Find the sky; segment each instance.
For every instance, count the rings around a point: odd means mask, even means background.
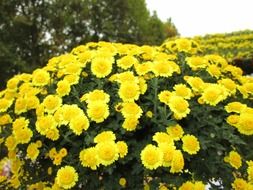
[[[179,32],[182,37],[190,37],[198,35],[202,35],[216,33],[228,33],[234,31],[249,29],[253,30],[253,0],[146,0],[147,7],[151,12],[156,11],[158,16],[161,20],[165,21],[169,18],[171,18]]]

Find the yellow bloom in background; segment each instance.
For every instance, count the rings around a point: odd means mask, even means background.
[[[88,104],[88,107],[87,112],[88,116],[91,120],[97,122],[95,123],[100,123],[104,121],[109,115],[109,109],[108,105],[102,102],[97,101],[99,102],[94,102],[90,104]]]
[[[173,142],[173,138],[168,134],[164,132],[157,132],[153,135],[152,140],[156,142],[157,142],[158,146],[160,143],[172,144],[175,142]]]
[[[48,154],[50,158],[51,160],[52,158],[52,161],[57,154],[57,152],[55,147],[51,148]]]
[[[132,71],[128,71],[124,72],[116,74],[115,78],[116,76],[115,80],[120,83],[127,82],[138,82],[138,78],[136,77]]]
[[[125,119],[122,125],[123,128],[128,131],[134,131],[139,123],[139,120],[135,117],[129,117],[125,118]]]
[[[26,152],[27,152],[26,156],[33,161],[35,161],[39,154],[39,152],[38,145],[35,143],[30,143],[27,148]]]
[[[231,184],[234,190],[247,190],[246,187],[247,187],[247,183],[244,179],[240,178],[236,178],[232,184]]]
[[[69,189],[75,186],[77,181],[78,181],[78,174],[75,169],[74,167],[70,166],[66,165],[68,166],[61,167],[57,172],[56,178],[56,182],[59,186],[60,187],[65,189]]]
[[[237,124],[236,125],[237,128],[240,133],[246,135],[252,135],[253,133],[253,113],[243,113],[241,114],[240,115],[239,120]]]
[[[12,119],[10,115],[8,114],[4,114],[0,116],[0,126],[8,124],[12,122]]]
[[[182,127],[178,124],[175,125],[171,126],[168,126],[166,129],[166,130],[169,135],[173,138],[173,140],[177,141],[181,139],[183,137],[184,131]]]
[[[173,173],[177,173],[182,172],[182,171],[184,167],[184,158],[182,152],[179,150],[175,150],[173,154],[173,157],[171,163],[171,167],[170,172]]]
[[[116,143],[118,150],[118,151],[120,158],[122,158],[126,156],[128,152],[128,148],[127,144],[123,141],[119,141]]]
[[[220,68],[216,65],[209,65],[206,70],[207,70],[210,75],[216,78],[219,78],[221,76],[221,72]]]
[[[49,113],[54,113],[62,104],[62,100],[59,96],[55,95],[49,95],[46,97],[45,98],[42,103],[44,106],[44,110]]]
[[[240,154],[239,154],[235,151],[230,151],[228,157],[227,155],[224,159],[224,161],[229,163],[230,165],[236,169],[239,169],[242,165],[242,160]]]
[[[35,109],[39,106],[40,102],[39,98],[36,96],[30,96],[28,99],[27,103],[26,107],[27,105],[27,110]]]
[[[185,76],[184,79],[191,87],[194,92],[198,94],[198,93],[202,92],[203,88],[204,90],[204,85],[205,85],[204,81],[199,77]]]
[[[67,75],[62,79],[66,81],[71,85],[77,84],[79,82],[80,76],[78,75],[74,75],[71,74]]]
[[[70,120],[69,127],[76,135],[80,135],[83,131],[83,130],[87,130],[88,129],[90,124],[89,125],[89,121],[85,114],[84,113],[79,115],[78,115]]]
[[[151,111],[147,111],[145,115],[147,116],[145,117],[152,118],[153,116],[153,112]]]
[[[163,160],[163,154],[161,150],[157,147],[153,145],[149,144],[141,151],[141,159],[142,163],[146,168],[151,170],[156,169],[161,166],[162,166]]]
[[[62,97],[68,95],[69,95],[70,91],[71,91],[71,87],[70,83],[66,80],[62,80],[58,82],[57,85],[56,91],[59,96]]]
[[[26,112],[27,112],[27,104],[28,100],[27,99],[23,97],[20,97],[16,99],[15,104],[15,109],[14,107],[15,111],[15,114],[19,115],[20,114]]]
[[[66,148],[61,148],[59,152],[59,154],[63,157],[67,156],[68,152]]]
[[[158,95],[158,99],[159,97],[160,102],[167,104],[168,104],[169,101],[172,95],[172,92],[171,92],[167,90],[163,90],[165,91],[161,91]]]
[[[32,81],[33,85],[38,86],[44,86],[48,84],[49,84],[50,78],[50,76],[48,72],[42,69],[36,69],[32,74]]]
[[[189,104],[186,100],[183,99],[185,98],[181,98],[183,97],[173,95],[173,96],[170,97],[169,104],[168,102],[169,107],[174,114],[177,120],[178,118],[179,120],[185,117],[190,113]]]
[[[191,56],[193,57],[187,57],[186,59],[186,63],[190,66],[193,71],[195,71],[199,69],[206,68],[208,65],[208,61],[204,58],[206,57],[195,56]]]
[[[96,147],[89,147],[91,148],[84,149],[80,152],[79,157],[80,160],[83,167],[88,167],[92,169],[92,170],[96,170],[100,163],[98,156]]]
[[[134,65],[138,63],[138,61],[134,56],[130,56],[128,55],[126,56],[125,56],[117,60],[117,66],[123,69],[125,69],[125,70],[130,68]]]
[[[158,143],[158,148],[162,151],[163,155],[163,161],[162,166],[167,167],[171,166],[171,162],[173,158],[174,150],[175,152],[176,148],[173,144],[169,143],[160,143],[159,145]]]
[[[173,89],[175,90],[175,94],[178,96],[183,97],[185,99],[190,99],[193,95],[190,88],[189,88],[184,84],[178,84],[174,86]]]
[[[152,66],[152,62],[148,61],[147,62],[139,63],[134,65],[135,70],[138,75],[141,76],[145,75],[151,71]]]
[[[119,156],[117,147],[116,143],[115,143],[111,141],[106,141],[108,142],[98,143],[96,146],[98,157],[102,165],[106,166],[110,165],[117,160]]]
[[[168,61],[166,64],[162,61],[155,61],[152,66],[152,69],[151,69],[153,73],[154,73],[156,77],[168,77],[172,76],[173,72],[173,69],[169,63]]]
[[[217,82],[226,88],[229,94],[235,94],[236,92],[237,86],[235,82],[231,79],[227,78],[223,78],[225,79],[222,79],[218,81]]]
[[[109,141],[113,141],[113,143],[116,139],[116,138],[115,134],[111,131],[104,131],[100,133],[94,138],[94,143],[100,143]]]
[[[184,183],[179,187],[179,190],[196,190],[194,188],[194,184],[192,182],[188,181]]]
[[[204,90],[201,97],[203,98],[203,101],[207,104],[212,105],[210,106],[215,106],[220,102],[227,98],[227,94],[228,95],[226,91],[225,91],[223,87],[217,84],[211,84],[207,86]]]
[[[120,98],[125,102],[134,102],[134,101],[139,99],[140,93],[140,89],[138,84],[134,82],[123,82],[125,83],[121,83],[118,93]]]
[[[230,102],[232,103],[228,103],[225,107],[225,110],[229,113],[233,112],[237,113],[241,113],[247,106],[246,104],[243,104],[239,102]]]
[[[123,187],[126,187],[127,182],[125,178],[121,177],[119,180],[119,184]]]
[[[106,93],[102,90],[101,90],[96,89],[92,91],[83,95],[81,98],[81,101],[85,101],[86,103],[90,104],[97,101],[100,101],[104,103],[108,103],[110,101],[110,97],[109,94]]]
[[[137,104],[133,102],[125,102],[124,104],[123,102],[122,114],[125,119],[130,118],[134,118],[134,117],[138,119],[140,118],[143,112],[140,106]]]
[[[177,50],[180,52],[184,52],[189,53],[192,48],[192,41],[188,39],[184,38],[180,38],[175,40]]]
[[[16,91],[18,87],[18,83],[21,81],[16,77],[14,77],[8,80],[6,85],[7,89],[12,91]]]
[[[97,57],[93,59],[91,65],[91,70],[94,75],[99,78],[103,78],[107,76],[111,73],[112,69],[112,64],[113,64],[111,59],[104,58],[100,57]]]
[[[200,149],[199,141],[198,140],[195,136],[191,135],[187,135],[189,134],[185,135],[182,138],[183,145],[182,148],[184,151],[192,155],[193,154],[197,154],[197,153]]]

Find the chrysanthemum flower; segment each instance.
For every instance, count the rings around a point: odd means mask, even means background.
[[[159,142],[158,147],[163,153],[163,161],[162,166],[167,167],[171,166],[171,162],[173,158],[174,150],[175,152],[176,148],[172,143],[160,143]]]
[[[100,57],[97,57],[93,59],[91,65],[91,70],[94,75],[99,78],[103,78],[107,76],[111,73],[112,69],[112,63],[111,59],[108,59]]]
[[[239,120],[237,124],[236,125],[237,128],[240,133],[246,135],[252,135],[253,133],[253,114],[249,113],[244,113],[240,114]]]
[[[35,124],[36,128],[37,131],[42,135],[46,135],[47,131],[51,128],[56,128],[57,123],[55,121],[54,117],[51,115],[44,115],[46,116],[39,117],[36,122]]]
[[[123,69],[128,69],[134,65],[138,63],[138,61],[135,57],[127,55],[128,56],[125,56],[117,60],[117,66]]]
[[[125,119],[128,118],[134,118],[134,117],[138,119],[139,118],[140,118],[143,112],[140,106],[133,102],[125,102],[127,103],[123,103],[123,107],[121,112]]]
[[[119,141],[116,143],[118,150],[118,151],[120,158],[122,158],[126,156],[128,152],[128,148],[127,144],[123,141]]]
[[[191,135],[184,135],[182,138],[183,146],[184,147],[182,147],[184,151],[192,155],[193,154],[197,154],[198,150],[199,152],[200,147],[198,139],[195,136]]]
[[[84,101],[89,104],[95,101],[102,101],[100,102],[108,103],[110,101],[110,97],[109,94],[106,93],[102,90],[100,90],[96,89],[92,91],[83,95],[81,98],[81,101]]]
[[[134,131],[139,123],[139,120],[135,117],[129,117],[125,118],[125,119],[122,125],[123,128],[128,131]]]
[[[152,139],[154,139],[152,140],[158,143],[158,145],[161,143],[173,144],[173,139],[169,134],[162,132],[157,132],[153,135]]]
[[[172,95],[174,96],[171,96],[169,101],[168,103],[169,107],[174,114],[176,118],[177,119],[181,119],[185,117],[190,113],[189,104],[186,100],[183,99],[185,98],[181,98],[183,97]]]
[[[111,131],[104,131],[100,133],[96,136],[95,135],[94,142],[95,143],[100,143],[110,141],[115,141],[116,139],[116,138],[115,134]]]
[[[59,96],[62,97],[68,95],[70,93],[71,89],[70,83],[66,80],[62,80],[58,82],[57,85],[56,91]]]
[[[142,76],[146,74],[151,71],[152,62],[148,61],[149,62],[144,62],[140,64],[136,64],[134,65],[136,73],[140,76]]]
[[[231,184],[234,190],[246,190],[247,188],[247,183],[244,179],[240,178],[235,178],[235,179],[232,184]]]
[[[44,110],[49,113],[54,113],[62,104],[62,100],[59,96],[55,95],[49,95],[47,96],[46,96],[42,103],[44,106]]]
[[[171,96],[172,96],[172,92],[171,92],[167,90],[163,90],[165,91],[161,91],[158,95],[158,99],[159,97],[160,102],[167,104],[168,104],[169,101]]]
[[[149,144],[141,151],[141,160],[143,165],[148,169],[152,170],[157,168],[161,166],[162,166],[163,160],[163,154],[161,150],[157,147],[153,145]]]
[[[191,69],[195,71],[195,70],[207,67],[208,63],[208,61],[204,58],[206,57],[195,56],[190,57],[186,58],[186,62],[191,68]]]
[[[119,156],[117,147],[116,143],[111,141],[106,141],[108,142],[98,143],[96,146],[98,157],[102,165],[106,166],[110,165],[117,160]]]
[[[173,138],[173,140],[177,141],[181,139],[183,137],[184,131],[182,127],[178,124],[175,125],[171,126],[168,126],[166,129],[166,130],[169,135]]]
[[[79,157],[80,160],[83,167],[88,167],[92,169],[92,170],[96,170],[100,163],[99,160],[97,153],[97,149],[94,147],[89,147],[91,148],[84,149],[80,152]]]
[[[95,123],[100,123],[104,121],[109,115],[109,109],[108,105],[102,102],[98,101],[96,102],[92,102],[94,103],[88,104],[88,106],[87,113],[89,117],[91,120],[97,122]]]
[[[230,102],[232,103],[228,103],[225,107],[225,110],[229,113],[233,112],[237,113],[241,113],[247,106],[246,104],[243,104],[239,102]]]
[[[84,113],[79,115],[78,115],[70,120],[69,126],[72,131],[77,135],[79,135],[84,131],[82,130],[87,130],[89,127],[89,121],[85,114]]]
[[[140,88],[138,84],[134,82],[123,82],[125,83],[121,83],[118,93],[120,98],[125,102],[132,102],[139,99],[140,92]]]
[[[39,149],[37,148],[39,148],[37,144],[35,143],[30,143],[27,148],[26,152],[27,152],[26,156],[33,161],[35,161],[39,154]]]
[[[56,178],[56,182],[59,186],[60,187],[65,189],[69,189],[75,186],[77,181],[78,181],[78,174],[75,169],[74,167],[70,166],[63,166],[65,167],[61,167],[57,172]]]
[[[182,152],[179,150],[175,150],[173,154],[173,157],[171,163],[171,167],[170,172],[173,173],[177,173],[182,171],[184,167],[184,158]]]
[[[174,86],[173,89],[175,90],[175,94],[178,96],[183,97],[185,99],[190,99],[193,95],[190,88],[189,88],[184,84],[178,84]]]
[[[32,74],[32,81],[33,85],[38,86],[43,86],[49,84],[50,78],[50,76],[48,72],[42,69],[36,69]]]
[[[179,188],[179,190],[194,190],[194,184],[192,182],[188,181],[186,182],[184,182]]]
[[[228,157],[227,155],[224,159],[224,161],[229,163],[230,165],[236,169],[239,169],[242,165],[242,160],[240,154],[239,154],[235,151],[230,151],[228,155]]]
[[[157,77],[161,76],[162,77],[168,77],[172,76],[173,72],[173,68],[171,66],[169,61],[168,60],[165,64],[164,61],[155,61],[152,66],[152,71],[155,75]]]
[[[218,103],[227,98],[227,94],[228,95],[224,88],[220,85],[216,84],[211,84],[207,86],[204,90],[201,97],[202,97],[204,102],[207,104],[211,105],[212,106],[216,106]]]

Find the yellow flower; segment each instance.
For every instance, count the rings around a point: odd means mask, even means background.
[[[240,133],[246,135],[253,135],[253,114],[251,113],[243,113],[241,114],[240,115],[239,120],[237,124],[236,125],[237,128]]]
[[[177,141],[181,139],[183,137],[184,131],[182,127],[178,124],[172,126],[170,126],[166,128],[167,133],[173,138],[173,140]]]
[[[88,167],[92,169],[92,170],[96,170],[100,163],[97,153],[97,149],[94,147],[89,147],[91,148],[84,149],[80,152],[79,157],[80,160],[83,167]]]
[[[212,105],[210,106],[215,106],[220,102],[225,99],[226,99],[227,95],[227,94],[223,87],[217,84],[211,84],[207,86],[204,90],[202,94],[203,101],[207,104]]]
[[[87,113],[89,117],[91,120],[97,122],[95,123],[100,123],[104,121],[109,115],[109,109],[108,105],[102,102],[98,101],[96,102],[92,102],[94,103],[88,104],[88,106]]]
[[[109,94],[106,93],[102,90],[98,90],[96,89],[92,91],[83,95],[81,98],[81,101],[86,101],[86,103],[90,104],[97,101],[100,101],[104,103],[108,103],[110,101],[110,97]]]
[[[58,108],[57,112],[59,110],[58,114],[58,118],[61,122],[61,124],[67,124],[75,117],[79,115],[82,115],[83,114],[83,110],[79,108],[76,104],[68,105],[67,104],[63,105],[60,109],[60,111]]]
[[[232,184],[231,184],[234,190],[246,190],[247,184],[247,183],[244,179],[240,178],[236,178]]]
[[[169,101],[171,96],[172,96],[172,92],[168,91],[169,90],[165,90],[163,91],[158,94],[158,99],[159,97],[160,102],[167,104],[168,104]]]
[[[87,130],[89,127],[89,121],[85,114],[84,113],[79,115],[78,115],[72,119],[71,120],[69,124],[69,128],[77,135],[79,135],[84,131],[82,130]]]
[[[140,94],[145,94],[145,93],[147,90],[148,86],[145,79],[142,77],[137,78],[139,79],[139,82]]]
[[[241,113],[247,106],[246,104],[243,104],[239,102],[230,102],[232,103],[228,103],[225,107],[225,110],[229,113],[233,112],[237,113]]]
[[[228,124],[229,124],[236,127],[238,125],[236,125],[239,121],[240,116],[238,115],[229,115],[226,120]]]
[[[229,93],[230,94],[235,94],[236,92],[236,87],[237,89],[236,83],[232,80],[228,78],[223,78],[225,79],[222,79],[218,81],[217,82],[225,87]]]
[[[206,57],[195,56],[190,57],[186,58],[186,63],[190,66],[192,70],[197,71],[195,70],[203,68],[207,67],[208,63],[208,61],[204,58]]]
[[[49,95],[44,99],[42,104],[44,105],[44,110],[49,113],[54,113],[62,104],[62,100],[59,96],[55,95]]]
[[[192,182],[188,181],[184,183],[179,187],[179,190],[194,190],[194,184]]]
[[[100,143],[110,141],[115,141],[116,139],[116,138],[115,134],[111,131],[104,131],[100,133],[94,138],[94,143]]]
[[[57,154],[57,152],[55,147],[51,148],[48,154],[50,158],[51,160],[52,158],[52,161]]]
[[[59,154],[63,157],[65,157],[66,156],[68,152],[66,148],[61,148],[59,152]]]
[[[49,139],[53,141],[54,141],[58,140],[60,135],[59,136],[59,131],[56,127],[52,127],[47,130],[46,131],[45,136]]]
[[[119,184],[123,187],[126,187],[126,183],[127,183],[126,179],[121,177],[119,180]]]
[[[186,53],[190,52],[191,48],[192,48],[192,44],[191,40],[184,38],[178,38],[180,39],[176,39],[175,41],[177,49],[179,52],[188,52]]]
[[[98,143],[96,146],[98,157],[102,165],[106,166],[110,165],[117,160],[119,156],[117,147],[116,143],[115,143],[111,141],[106,141],[108,142]]]
[[[122,83],[121,83],[118,93],[120,98],[125,102],[134,102],[134,101],[139,99],[140,91],[139,85],[134,82],[124,82]]]
[[[15,111],[15,115],[16,114],[18,115],[27,111],[27,104],[28,100],[26,98],[20,97],[16,99],[15,104],[15,109],[14,107]]]
[[[198,93],[202,91],[204,87],[204,82],[201,78],[197,77],[185,76],[184,79],[191,87],[194,92]]]
[[[36,86],[44,86],[48,84],[49,84],[50,78],[50,76],[48,72],[42,69],[36,69],[32,74],[32,83]]]
[[[12,127],[14,132],[24,128],[28,127],[29,123],[29,120],[24,117],[20,117],[18,118],[13,122]]]
[[[59,96],[62,97],[68,95],[69,95],[70,91],[71,91],[71,87],[69,82],[66,80],[62,80],[58,82],[57,85],[56,91]]]
[[[17,90],[18,83],[21,81],[16,77],[14,77],[12,78],[7,81],[7,85],[6,85],[8,90],[15,91]]]
[[[57,123],[55,121],[54,117],[51,115],[44,115],[46,116],[39,117],[36,122],[35,124],[36,128],[37,131],[42,135],[46,135],[47,131],[52,128],[56,128]]]
[[[171,96],[169,101],[168,103],[169,107],[174,114],[176,119],[181,119],[187,116],[190,112],[189,105],[187,101],[183,98],[179,96],[174,96],[176,95],[172,96]]]
[[[152,66],[152,71],[155,75],[157,77],[161,76],[162,77],[168,77],[172,76],[173,72],[173,68],[171,66],[170,61],[167,61],[165,64],[164,61],[155,61]]]
[[[132,71],[128,71],[124,72],[116,74],[115,78],[115,82],[116,81],[120,83],[127,82],[138,82],[138,78],[136,77]]]
[[[200,147],[198,139],[195,136],[191,135],[184,135],[182,138],[183,146],[184,147],[182,147],[184,151],[192,155],[193,154],[197,154],[198,150],[199,152]]]
[[[27,104],[26,107],[27,105],[27,110],[35,109],[39,106],[40,102],[40,101],[37,96],[33,96],[35,95],[31,96],[28,98]]]
[[[143,112],[140,106],[138,105],[134,102],[125,102],[124,104],[123,102],[122,114],[125,119],[128,118],[132,118],[136,117],[134,118],[139,119],[141,116]]]
[[[182,171],[184,167],[184,158],[182,152],[179,150],[175,150],[173,154],[173,157],[171,163],[171,167],[170,171],[171,173],[175,173],[182,172]]]
[[[253,182],[253,161],[251,160],[249,161],[247,161],[248,168],[247,169],[248,178],[249,182]]]
[[[5,141],[5,145],[8,149],[8,151],[15,150],[17,143],[16,139],[15,139],[14,135],[11,135],[7,137]]]
[[[9,114],[4,114],[0,116],[0,126],[3,125],[4,125],[8,124],[12,122],[12,119]]]
[[[162,166],[167,167],[171,166],[171,162],[173,158],[174,151],[176,150],[176,146],[175,148],[174,144],[170,143],[160,143],[159,145],[158,143],[158,148],[162,151],[163,155],[163,161]]]
[[[30,143],[27,148],[27,152],[26,156],[33,161],[35,161],[39,154],[38,145],[35,143]]]
[[[158,145],[161,143],[173,144],[173,140],[171,136],[166,133],[162,132],[157,132],[153,135],[152,140],[158,143]]]
[[[125,118],[125,119],[122,125],[123,128],[128,131],[134,131],[139,123],[139,120],[137,118],[133,117],[129,117]]]
[[[221,74],[220,68],[216,65],[209,65],[206,70],[207,70],[210,75],[216,78],[219,78]]]
[[[94,75],[99,78],[103,78],[107,76],[111,73],[112,69],[112,60],[107,58],[97,57],[92,60],[91,66],[91,70]]]
[[[161,150],[153,145],[149,144],[141,151],[141,160],[143,165],[148,169],[152,170],[157,168],[161,166],[162,166],[163,160],[163,154]]]
[[[71,85],[77,84],[79,81],[80,76],[78,75],[74,75],[71,74],[67,75],[62,79],[66,81]]]
[[[128,56],[125,56],[117,60],[117,66],[123,69],[125,69],[125,70],[130,68],[134,65],[138,63],[138,61],[135,57],[127,55]]]
[[[227,155],[224,159],[224,161],[229,163],[230,165],[236,169],[239,169],[241,167],[242,163],[241,156],[235,151],[230,151],[228,157]]]
[[[119,141],[116,143],[118,150],[118,151],[120,158],[122,158],[126,156],[128,152],[128,148],[127,144],[123,141]]]
[[[56,178],[56,182],[59,186],[60,187],[65,189],[69,189],[75,186],[77,181],[78,181],[78,175],[74,167],[70,166],[63,166],[65,167],[61,167],[57,172]]]
[[[194,190],[205,190],[205,183],[204,185],[202,181],[196,181],[194,184]]]
[[[14,132],[16,133],[13,132],[15,138],[18,144],[19,143],[24,144],[29,142],[33,135],[33,134],[32,130],[27,127],[20,129],[16,131]]]
[[[191,91],[191,89],[190,89],[184,84],[178,84],[174,86],[173,89],[175,90],[175,94],[178,96],[183,97],[185,99],[190,99],[193,95]]]
[[[153,112],[151,111],[147,111],[145,115],[147,116],[145,117],[152,118],[153,116]]]
[[[140,64],[135,64],[134,66],[136,73],[140,76],[142,76],[146,74],[151,71],[152,62],[148,61],[149,62],[145,62]]]
[[[1,98],[0,101],[0,112],[6,112],[8,108],[12,105],[12,101],[9,100],[4,98]]]

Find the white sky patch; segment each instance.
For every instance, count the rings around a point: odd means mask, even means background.
[[[151,12],[156,10],[158,16],[161,20],[166,21],[166,19],[171,17],[173,22],[177,28],[180,34],[185,37],[188,36],[202,35],[214,33],[223,33],[236,31],[241,30],[249,29],[253,30],[253,0],[146,0],[147,7]]]

